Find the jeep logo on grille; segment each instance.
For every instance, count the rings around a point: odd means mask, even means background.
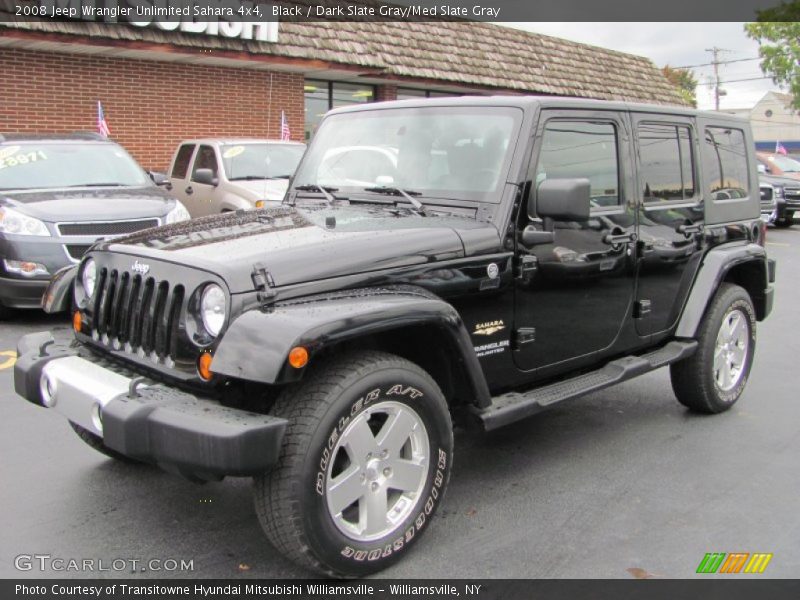
[[[138,260],[133,263],[132,268],[131,266],[132,271],[139,273],[144,276],[148,273],[150,269],[149,265],[145,263],[140,263]]]

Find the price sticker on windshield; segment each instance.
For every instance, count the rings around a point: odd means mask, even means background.
[[[241,145],[235,146],[228,149],[223,153],[223,158],[233,158],[243,153],[245,149],[245,147]]]
[[[41,160],[47,160],[47,156],[43,151],[38,150],[27,152],[20,152],[21,146],[14,146],[0,150],[0,169],[9,168],[27,164]]]

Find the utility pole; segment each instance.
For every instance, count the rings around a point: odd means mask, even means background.
[[[720,85],[719,68],[720,62],[718,58],[720,52],[731,52],[729,50],[713,46],[712,48],[706,49],[707,52],[711,52],[713,56],[712,64],[714,72],[714,86],[715,110],[719,112],[720,106],[720,99],[721,95],[724,95],[724,91],[721,90]]]

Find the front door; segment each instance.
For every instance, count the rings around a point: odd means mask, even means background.
[[[219,170],[217,157],[214,147],[207,145],[200,145],[196,153],[192,170],[192,177],[186,190],[190,197],[191,204],[194,208],[192,215],[201,216],[219,213],[220,209],[216,194],[217,186],[197,182],[195,176],[198,169],[210,169],[215,177],[219,177]]]
[[[590,363],[604,350],[612,345],[631,310],[634,288],[634,251],[636,228],[630,186],[632,163],[625,115],[609,111],[559,111],[543,111],[538,128],[531,169],[531,194],[535,194],[537,185],[546,179],[586,178],[590,181],[591,209],[589,221],[582,222],[541,219],[521,208],[517,252],[521,272],[516,290],[514,354],[517,367],[524,370],[541,369],[544,375]],[[552,243],[539,243],[526,247],[520,234],[527,225],[553,234]]]

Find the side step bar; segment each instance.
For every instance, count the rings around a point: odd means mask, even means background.
[[[671,341],[661,348],[644,355],[624,357],[610,362],[598,370],[524,392],[510,392],[493,398],[493,402],[489,407],[474,412],[487,432],[532,415],[555,403],[597,391],[691,356],[697,349],[697,341],[689,341]]]

